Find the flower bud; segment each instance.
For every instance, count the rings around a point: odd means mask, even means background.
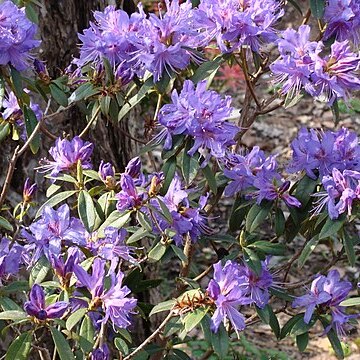
[[[32,201],[34,195],[37,190],[37,184],[35,183],[31,185],[30,184],[30,180],[31,179],[27,178],[24,184],[23,193],[23,199],[24,203],[28,203]]]

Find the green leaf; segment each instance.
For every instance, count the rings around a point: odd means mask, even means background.
[[[176,171],[177,163],[176,156],[172,156],[165,162],[162,168],[162,170],[165,176],[165,180],[164,181],[161,189],[161,193],[164,194],[166,193],[174,177]]]
[[[3,310],[6,311],[10,311],[14,310],[18,311],[23,312],[23,311],[22,307],[21,307],[11,299],[7,297],[0,297],[0,304]]]
[[[51,266],[48,260],[45,256],[42,256],[36,263],[32,268],[30,274],[29,281],[30,287],[34,284],[40,284],[45,278],[51,267]]]
[[[24,319],[28,317],[27,313],[17,310],[7,310],[9,311],[4,311],[0,313],[0,320],[19,320]]]
[[[335,100],[331,106],[332,114],[333,114],[334,124],[337,126],[340,120],[340,116],[339,107],[337,99],[335,99]]]
[[[129,219],[131,215],[132,211],[126,211],[122,213],[121,214],[118,210],[114,210],[101,226],[99,228],[97,232],[99,237],[104,237],[104,231],[108,226],[114,227],[119,229],[123,227]]]
[[[78,210],[79,216],[86,229],[88,232],[92,232],[94,227],[96,217],[94,204],[92,198],[87,191],[81,190],[79,194],[78,203]]]
[[[229,348],[229,337],[223,325],[224,324],[221,324],[217,332],[218,333],[211,333],[211,343],[215,353],[221,358],[219,359],[225,359],[226,355],[228,354]]]
[[[31,3],[26,3],[25,8],[26,15],[30,21],[36,24],[40,23],[39,22],[38,14],[37,13],[34,9],[34,8]]]
[[[247,265],[259,276],[261,273],[262,269],[261,262],[259,258],[256,253],[252,250],[248,248],[243,248],[244,254],[244,258]]]
[[[173,349],[172,352],[173,350],[173,355],[177,356],[176,357],[176,360],[192,360],[186,353],[178,349]]]
[[[22,99],[24,93],[23,90],[22,78],[21,73],[12,66],[10,66],[11,70],[11,76],[14,87],[14,91],[18,99]]]
[[[296,187],[295,193],[295,197],[300,201],[302,205],[302,209],[305,208],[308,203],[312,197],[311,195],[314,193],[317,184],[317,180],[312,179],[306,175],[299,181],[299,182]]]
[[[209,165],[207,165],[201,169],[204,175],[209,186],[211,191],[216,195],[217,193],[217,185],[216,181],[215,176]]]
[[[170,224],[171,222],[172,224],[173,220],[172,216],[166,204],[158,197],[156,199],[158,202],[160,206],[162,212],[161,215],[163,215]]]
[[[195,153],[192,157],[188,153],[192,145],[192,142],[188,138],[183,152],[182,165],[182,171],[186,184],[189,185],[195,178],[197,174],[199,168],[198,155],[197,157]]]
[[[351,266],[355,266],[356,260],[356,256],[355,252],[353,239],[345,232],[344,231],[344,235],[342,239],[345,250],[349,263]]]
[[[68,99],[66,95],[56,84],[52,83],[49,86],[50,91],[52,96],[56,102],[60,105],[64,107],[67,107],[68,105]]]
[[[188,260],[182,249],[175,245],[172,245],[170,246],[171,248],[179,259],[184,262],[187,262]]]
[[[300,352],[304,352],[306,349],[308,344],[309,338],[309,334],[310,333],[306,332],[300,335],[296,336],[296,343],[298,348]]]
[[[300,269],[303,267],[306,262],[308,258],[314,250],[318,244],[319,242],[319,238],[320,237],[316,236],[311,239],[311,240],[307,242],[303,250],[302,251],[300,256],[298,260],[298,265]]]
[[[203,308],[198,308],[191,312],[186,315],[182,320],[185,327],[185,332],[189,332],[193,329],[199,324],[206,314],[208,310],[209,309]]]
[[[9,347],[6,353],[5,360],[27,360],[31,349],[32,336],[32,332],[28,331],[28,332],[23,333],[14,340]]]
[[[282,235],[284,233],[285,229],[285,217],[283,212],[280,208],[276,208],[275,215],[275,230],[276,234],[278,237]]]
[[[10,124],[6,122],[7,123],[1,123],[0,126],[0,144],[4,138],[5,139],[9,134],[10,132]]]
[[[24,114],[25,124],[27,135],[28,139],[34,131],[38,123],[38,121],[32,109],[24,105],[23,110]],[[34,155],[35,154],[36,154],[40,147],[40,136],[39,131],[34,137],[30,144],[30,148]]]
[[[199,82],[210,77],[215,73],[216,73],[219,68],[225,59],[221,56],[219,56],[214,59],[210,61],[202,63],[197,69],[194,74],[190,79],[193,83],[197,84]]]
[[[241,197],[237,197],[235,200],[231,213],[229,221],[229,228],[231,232],[234,232],[240,229],[241,226],[244,219],[250,208],[250,205]]]
[[[144,83],[135,96],[125,102],[118,115],[118,121],[122,120],[123,117],[136,105],[151,92],[155,91],[154,88],[153,77],[149,77]]]
[[[72,313],[66,321],[66,329],[70,331],[78,322],[83,319],[88,310],[87,308],[81,308],[76,311]]]
[[[282,290],[276,288],[270,287],[269,290],[270,294],[284,300],[289,301],[293,301],[294,297],[288,294]]]
[[[131,235],[126,241],[126,244],[131,244],[140,240],[144,238],[149,235],[150,235],[149,231],[145,230],[147,229],[139,228],[136,232]]]
[[[335,220],[330,220],[332,219],[328,218],[321,230],[319,236],[319,240],[321,240],[337,234],[337,233],[342,227],[346,220],[346,218],[345,214],[344,214],[339,217],[339,218]]]
[[[280,339],[282,339],[286,337],[292,330],[297,323],[302,321],[303,324],[304,313],[301,313],[296,315],[291,318],[286,322],[281,330],[280,335]],[[306,330],[303,332],[304,333]]]
[[[260,250],[266,254],[277,255],[284,255],[285,250],[285,246],[282,244],[276,243],[272,243],[268,241],[260,240],[262,241],[257,241],[247,246],[248,248],[252,248]]]
[[[8,220],[1,216],[0,217],[0,228],[3,228],[9,231],[13,231],[13,227]]]
[[[171,310],[176,303],[176,301],[175,299],[171,299],[160,303],[154,306],[149,314],[149,318],[150,317],[155,314],[165,311],[167,311]]]
[[[144,229],[149,232],[152,232],[153,230],[153,228],[150,220],[147,215],[140,211],[138,211],[136,215],[137,215],[137,220],[142,227]]]
[[[360,304],[360,297],[352,297],[354,298],[350,298],[345,300],[340,303],[340,306],[348,307],[353,306],[359,306]]]
[[[15,281],[10,283],[9,285],[3,286],[0,289],[0,294],[5,294],[10,293],[12,294],[16,292],[23,291],[27,291],[29,290],[29,286],[28,281],[22,280],[18,281]]]
[[[167,246],[160,242],[158,242],[150,251],[148,254],[148,261],[151,263],[159,261],[165,253],[167,249]]]
[[[115,347],[125,356],[129,353],[129,349],[127,344],[123,339],[118,337],[119,338],[115,338],[114,343]]]
[[[50,327],[50,329],[55,346],[61,360],[75,360],[74,356],[69,344],[66,340],[63,335],[60,331],[53,327]]]
[[[61,202],[65,200],[73,195],[79,191],[75,190],[72,190],[70,191],[66,191],[59,193],[55,195],[49,199],[41,206],[37,212],[35,217],[37,218],[38,217],[41,215],[43,210],[45,206],[53,207]]]
[[[280,326],[277,318],[272,309],[270,305],[267,304],[263,309],[260,308],[256,306],[256,310],[259,316],[264,323],[270,325],[270,326],[277,338],[279,338],[280,334]]]
[[[302,99],[304,95],[303,93],[299,93],[294,96],[293,97],[293,92],[288,92],[285,99],[284,106],[285,109],[288,109],[294,106]]]
[[[71,95],[68,100],[69,104],[85,99],[86,99],[94,95],[99,93],[99,89],[94,88],[93,84],[89,83],[91,82],[86,82],[79,86]]]
[[[80,338],[79,342],[82,349],[83,349],[85,353],[89,352],[93,350],[93,346],[95,333],[92,321],[88,315],[86,314],[80,328],[79,334]]]
[[[337,358],[340,359],[344,359],[344,353],[342,345],[336,333],[333,328],[329,328],[331,329],[327,332],[327,336],[329,340]],[[329,325],[329,322],[321,316],[320,320],[325,330]]]
[[[325,0],[310,0],[310,6],[311,12],[314,17],[318,19],[322,19],[324,14],[325,8]]]
[[[254,204],[249,211],[246,217],[246,230],[251,233],[259,227],[264,221],[268,215],[272,207],[273,203],[271,202],[262,202],[262,204],[260,205]]]

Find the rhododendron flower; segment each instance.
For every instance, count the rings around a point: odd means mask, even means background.
[[[331,314],[332,318],[329,326],[325,330],[327,333],[333,327],[339,336],[344,336],[346,328],[350,319],[358,317],[360,314],[348,315],[345,312],[345,308],[339,304],[344,300],[345,300],[352,288],[350,281],[341,281],[339,272],[336,270],[331,270],[327,276],[319,275],[313,281],[309,293],[294,300],[293,307],[306,307],[304,322],[309,323],[316,308],[318,308]]]
[[[323,20],[327,23],[324,34],[324,40],[327,40],[333,37],[338,41],[351,40],[357,49],[360,43],[360,22],[359,18],[360,14],[360,3],[356,0],[328,0],[326,3]]]
[[[68,205],[64,204],[57,209],[56,210],[48,206],[45,207],[39,220],[33,223],[29,227],[29,232],[25,230],[22,231],[22,236],[30,243],[25,246],[28,250],[33,251],[31,264],[35,262],[44,254],[51,262],[51,256],[60,254],[63,245],[72,246],[70,245],[76,244],[81,246],[85,244],[86,231],[79,219],[70,216],[70,210]]]
[[[67,253],[67,258],[65,262],[62,256],[51,255],[50,261],[54,272],[58,277],[61,284],[64,288],[68,287],[73,273],[75,264],[77,264],[79,260],[79,250],[74,247],[70,247]]]
[[[360,170],[360,150],[359,141],[356,133],[352,132],[347,129],[343,128],[335,132],[327,131],[323,133],[319,133],[312,129],[308,130],[302,127],[296,139],[290,144],[293,151],[292,158],[288,170],[292,172],[301,171],[305,170],[306,174],[311,178],[316,179],[319,173],[320,178],[326,175],[330,175],[334,167],[340,171],[346,170]]]
[[[214,302],[216,309],[211,319],[211,330],[217,332],[221,322],[225,323],[228,319],[232,325],[236,332],[244,330],[245,326],[245,318],[238,310],[238,306],[248,304],[252,302],[252,300],[245,297],[245,293],[239,286],[239,265],[229,260],[222,266],[220,261],[213,265],[214,269],[214,275],[209,284],[207,290],[209,296]]]
[[[134,208],[138,208],[142,207],[143,201],[146,199],[147,195],[146,193],[142,191],[138,192],[133,179],[129,174],[123,173],[120,179],[121,191],[115,195],[118,200],[117,205],[117,209],[120,211],[129,210]]]
[[[43,290],[41,286],[37,284],[34,284],[30,292],[29,300],[24,304],[24,308],[27,313],[31,316],[35,317],[39,320],[43,321],[48,319],[61,318],[69,307],[69,303],[64,301],[59,301],[49,305],[50,306],[46,306],[45,301],[45,295]]]
[[[32,57],[29,52],[36,47],[40,45],[40,41],[35,39],[35,35],[38,27],[28,19],[25,13],[25,7],[20,9],[12,1],[6,0],[0,4],[0,65],[5,65],[10,64],[20,71],[26,69]]]
[[[79,264],[75,266],[74,270],[79,282],[89,290],[92,297],[89,308],[92,312],[102,308],[105,314],[103,318],[100,322],[107,322],[109,318],[114,325],[120,328],[126,328],[131,325],[130,318],[131,314],[134,314],[134,309],[137,303],[136,299],[127,297],[131,291],[127,286],[122,286],[124,275],[120,270],[117,274],[111,272],[111,282],[109,286],[105,288],[104,284],[105,280],[105,261],[98,258],[96,258],[93,263],[92,268],[92,275],[88,274]]]
[[[50,148],[49,152],[53,159],[53,161],[50,161],[44,158],[42,168],[46,170],[51,170],[51,176],[55,177],[62,171],[68,172],[72,172],[76,171],[77,165],[79,161],[84,169],[92,169],[91,161],[91,157],[93,150],[94,145],[91,142],[83,141],[80,137],[76,136],[72,140],[62,139],[58,138],[55,143],[54,147]]]
[[[31,185],[30,184],[30,180],[28,177],[25,181],[23,188],[23,200],[26,204],[27,203],[31,202],[37,190],[37,184],[35,183]]]
[[[234,144],[234,138],[240,129],[235,125],[227,121],[233,109],[230,107],[231,99],[230,95],[223,98],[215,91],[206,90],[206,81],[199,82],[196,86],[191,80],[186,80],[180,95],[175,89],[172,94],[172,103],[164,105],[160,110],[159,115],[159,123],[165,127],[164,135],[166,138],[164,148],[168,149],[172,147],[172,136],[182,134],[190,136],[194,142],[188,153],[191,157],[195,152],[205,150],[205,165],[211,154],[216,158],[224,158],[226,149],[230,146]]]
[[[100,164],[98,173],[101,179],[109,190],[115,190],[118,186],[118,184],[115,178],[115,169],[111,163],[106,163],[102,160]]]
[[[15,275],[18,273],[20,264],[22,259],[23,247],[15,242],[12,245],[8,238],[3,237],[0,242],[0,285],[1,283],[1,279],[9,275]]]
[[[273,285],[273,278],[270,272],[267,267],[266,262],[263,261],[261,264],[261,271],[259,275],[258,275],[252,270],[247,266],[240,266],[239,269],[239,285],[240,289],[244,291],[245,295],[249,297],[259,308],[264,308],[268,304],[270,296],[269,292],[269,288]]]
[[[276,1],[272,0],[244,0],[240,1],[236,0],[220,0],[216,1],[210,0],[201,0],[199,6],[194,15],[198,25],[202,32],[204,39],[208,42],[214,39],[222,52],[227,52],[234,51],[245,45],[250,46],[253,51],[258,52],[262,43],[268,43],[274,41],[276,37],[274,26],[278,19],[283,16],[284,11]]]

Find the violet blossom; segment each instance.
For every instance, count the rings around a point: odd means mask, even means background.
[[[332,328],[336,331],[339,336],[344,336],[350,319],[358,317],[360,314],[346,315],[344,307],[340,305],[343,300],[345,300],[352,288],[350,281],[341,281],[339,272],[336,270],[330,270],[327,276],[319,275],[313,280],[310,291],[306,294],[297,298],[293,302],[293,307],[306,307],[304,322],[308,324],[310,321],[315,310],[318,309],[323,313],[324,312],[331,314],[332,319],[330,325],[325,330],[326,333]]]
[[[24,229],[21,234],[29,243],[24,247],[32,252],[32,257],[31,264],[35,263],[44,254],[50,262],[52,255],[58,256],[61,252],[62,246],[71,246],[74,244],[81,246],[85,245],[86,231],[80,220],[70,216],[70,210],[68,205],[64,204],[57,209],[56,210],[48,206],[44,207],[42,214],[40,219],[30,225],[28,231]]]
[[[70,282],[74,269],[75,264],[77,264],[79,260],[79,251],[76,247],[71,247],[67,252],[67,258],[64,262],[64,258],[61,256],[51,255],[50,261],[54,272],[58,278],[62,287],[66,290],[69,286]]]
[[[105,267],[106,261],[96,258],[92,265],[92,275],[88,274],[80,265],[75,265],[74,270],[79,282],[89,290],[92,297],[89,304],[89,311],[97,311],[101,308],[104,313],[104,317],[98,321],[101,322],[107,322],[109,318],[114,325],[120,328],[126,328],[131,325],[130,318],[138,301],[134,298],[127,297],[131,291],[127,286],[122,286],[124,275],[120,270],[116,275],[113,271],[110,276],[111,281],[109,287],[105,288],[104,284],[105,280]]]
[[[70,140],[58,138],[55,143],[55,146],[50,148],[49,152],[53,159],[52,161],[46,159],[42,160],[43,164],[42,168],[46,171],[51,170],[50,176],[55,177],[62,171],[69,172],[76,172],[78,162],[80,162],[83,169],[92,169],[91,161],[91,157],[93,150],[94,146],[91,142],[84,141],[79,137],[77,136]]]
[[[9,275],[15,275],[18,273],[20,265],[22,260],[23,248],[22,246],[15,242],[12,243],[7,237],[3,237],[0,242],[0,279],[1,279]]]
[[[245,319],[238,309],[240,305],[245,305],[253,302],[245,296],[245,292],[239,287],[239,266],[234,262],[228,260],[223,267],[220,261],[213,265],[214,269],[213,279],[211,279],[207,288],[207,292],[209,296],[214,302],[216,309],[211,319],[211,330],[217,332],[221,323],[225,323],[229,321],[237,333],[245,329]]]
[[[40,41],[35,39],[35,35],[38,27],[28,19],[25,13],[25,7],[19,9],[12,1],[6,0],[0,4],[0,65],[5,65],[10,64],[20,71],[25,70],[28,66],[29,62],[31,59],[30,51],[40,45]]]
[[[172,136],[182,134],[190,136],[193,140],[193,145],[188,151],[188,155],[192,156],[198,151],[205,151],[205,161],[202,165],[206,164],[210,156],[217,158],[224,158],[226,149],[230,146],[234,144],[234,138],[240,129],[235,125],[226,120],[230,117],[232,110],[231,104],[231,97],[227,95],[224,99],[215,91],[206,90],[206,81],[201,81],[195,86],[192,81],[186,80],[180,95],[175,89],[172,93],[172,103],[164,105],[160,110],[159,115],[159,123],[165,127],[164,131],[161,136],[166,137],[164,148],[169,150],[172,145]]]
[[[27,313],[32,316],[41,321],[49,319],[61,318],[69,307],[69,303],[64,301],[59,301],[52,304],[46,306],[45,301],[45,295],[43,290],[41,286],[35,283],[30,291],[29,301],[24,304],[24,308]]]
[[[101,161],[98,173],[101,179],[105,185],[107,189],[112,190],[113,190],[117,189],[118,185],[118,183],[115,178],[115,169],[111,163],[105,163],[102,159]]]
[[[315,180],[320,175],[320,179],[326,175],[331,175],[333,169],[335,168],[340,171],[347,170],[360,170],[360,163],[359,159],[360,153],[359,139],[355,133],[343,128],[335,132],[328,131],[324,132],[317,132],[313,129],[308,130],[303,127],[291,144],[293,152],[292,157],[288,169],[290,172],[305,171],[308,176]]]
[[[30,180],[28,177],[25,181],[23,188],[23,202],[25,203],[29,203],[32,201],[35,194],[37,190],[37,185],[36,183],[30,184]]]

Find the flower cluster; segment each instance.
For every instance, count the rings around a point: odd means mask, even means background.
[[[256,145],[247,155],[229,154],[225,162],[224,175],[228,178],[232,180],[226,187],[224,193],[225,196],[232,196],[240,192],[245,192],[245,198],[256,199],[256,202],[259,204],[264,200],[272,201],[277,199],[281,199],[289,206],[301,207],[301,203],[294,197],[288,194],[287,190],[290,188],[290,181],[283,181],[277,170],[278,165],[274,156],[266,157],[263,151],[260,150]]]
[[[281,57],[270,66],[272,72],[275,76],[275,82],[282,85],[281,94],[288,94],[292,97],[299,94],[303,89],[312,96],[317,97],[324,97],[331,106],[337,98],[348,99],[349,93],[351,91],[360,89],[360,81],[357,72],[360,65],[360,56],[351,51],[348,41],[339,42],[335,41],[331,46],[331,51],[329,55],[322,55],[322,51],[324,46],[322,42],[310,41],[310,27],[307,25],[301,25],[297,31],[290,29],[283,31],[282,38],[278,40],[278,47]]]
[[[94,13],[95,21],[89,28],[85,30],[83,35],[79,35],[82,45],[80,51],[80,58],[74,62],[80,67],[88,63],[101,64],[104,57],[108,59],[113,67],[117,66],[121,76],[130,79],[136,73],[139,77],[143,76],[146,69],[154,75],[155,82],[160,79],[164,71],[169,72],[183,69],[188,67],[191,57],[196,58],[191,48],[197,48],[197,33],[192,21],[192,9],[191,2],[187,1],[183,4],[179,5],[178,1],[172,1],[166,0],[167,12],[162,16],[158,17],[154,14],[146,15],[140,3],[139,8],[139,13],[134,13],[130,17],[123,10],[116,10],[114,6],[109,6],[102,12],[97,11]]]
[[[162,233],[170,230],[174,233],[172,237],[176,244],[180,245],[183,243],[185,235],[189,235],[192,241],[196,241],[201,234],[209,233],[210,229],[208,228],[206,218],[202,211],[206,204],[207,196],[201,196],[197,208],[190,204],[189,195],[192,190],[185,190],[181,181],[177,174],[172,180],[166,193],[164,196],[159,195],[159,191],[164,181],[164,177],[162,173],[155,173],[149,176],[143,175],[140,171],[140,163],[137,158],[132,160],[121,175],[120,180],[121,191],[116,194],[117,201],[117,209],[121,212],[128,210],[133,210],[140,211],[148,217],[152,224],[155,233]],[[162,206],[166,206],[172,218],[164,216],[162,212]]]
[[[216,333],[222,321],[224,323],[229,320],[236,332],[241,331],[245,328],[245,321],[244,317],[238,310],[239,305],[246,305],[254,303],[260,308],[264,308],[268,302],[269,298],[269,289],[273,284],[273,278],[263,261],[260,275],[256,275],[251,269],[244,265],[239,265],[238,263],[228,260],[223,267],[220,261],[214,265],[214,275],[212,280],[210,280],[207,290],[208,295],[214,302],[216,309],[211,319],[211,329]]]
[[[77,166],[79,161],[84,169],[91,169],[92,167],[90,158],[92,154],[93,150],[93,144],[83,140],[77,136],[70,140],[58,138],[55,143],[54,147],[50,148],[49,152],[53,159],[53,161],[50,161],[44,158],[42,168],[47,171],[51,169],[51,176],[56,177],[59,173],[63,171],[68,172],[76,172]]]
[[[335,132],[327,131],[320,133],[313,129],[308,130],[302,127],[296,139],[290,144],[293,152],[291,161],[289,165],[289,171],[295,172],[304,170],[309,177],[315,179],[319,176],[321,178],[327,175],[331,175],[334,168],[340,171],[347,170],[360,170],[360,164],[359,160],[360,152],[359,140],[356,133],[352,132],[345,128],[343,128]]]
[[[29,51],[40,45],[40,42],[34,38],[38,27],[27,19],[24,8],[19,9],[11,0],[6,0],[0,4],[0,65],[5,65],[10,64],[20,71],[24,70],[28,67],[28,63],[31,58]]]
[[[227,95],[224,99],[215,91],[206,90],[206,81],[202,81],[195,86],[192,81],[186,80],[180,95],[175,89],[172,94],[172,103],[164,105],[160,110],[159,115],[159,123],[166,128],[161,134],[166,137],[164,148],[169,150],[172,145],[172,137],[176,135],[187,135],[193,139],[193,146],[188,150],[188,154],[192,156],[199,150],[205,151],[205,164],[210,156],[220,159],[224,157],[227,148],[235,143],[234,138],[240,128],[225,120],[230,117],[232,110],[231,104],[231,97]]]
[[[340,280],[340,273],[336,270],[331,270],[327,276],[319,275],[313,280],[310,291],[307,294],[297,298],[293,302],[292,307],[306,307],[304,318],[304,322],[308,324],[311,320],[315,311],[317,316],[324,313],[330,313],[332,318],[331,323],[324,331],[328,331],[332,328],[341,336],[345,335],[346,326],[350,319],[358,317],[360,315],[347,315],[343,306],[340,305],[342,301],[346,299],[352,287],[351,282]]]
[[[202,31],[204,38],[209,42],[215,38],[218,45],[222,52],[229,52],[237,50],[242,46],[249,46],[253,52],[258,52],[262,43],[268,43],[276,40],[276,34],[274,28],[275,23],[283,16],[284,12],[277,1],[271,0],[261,1],[263,0],[240,0],[222,0],[218,1],[208,0],[201,0],[199,6],[194,15]]]
[[[328,0],[325,8],[324,19],[327,24],[323,38],[326,40],[334,37],[338,41],[351,40],[357,49],[360,44],[360,3],[356,0]]]

